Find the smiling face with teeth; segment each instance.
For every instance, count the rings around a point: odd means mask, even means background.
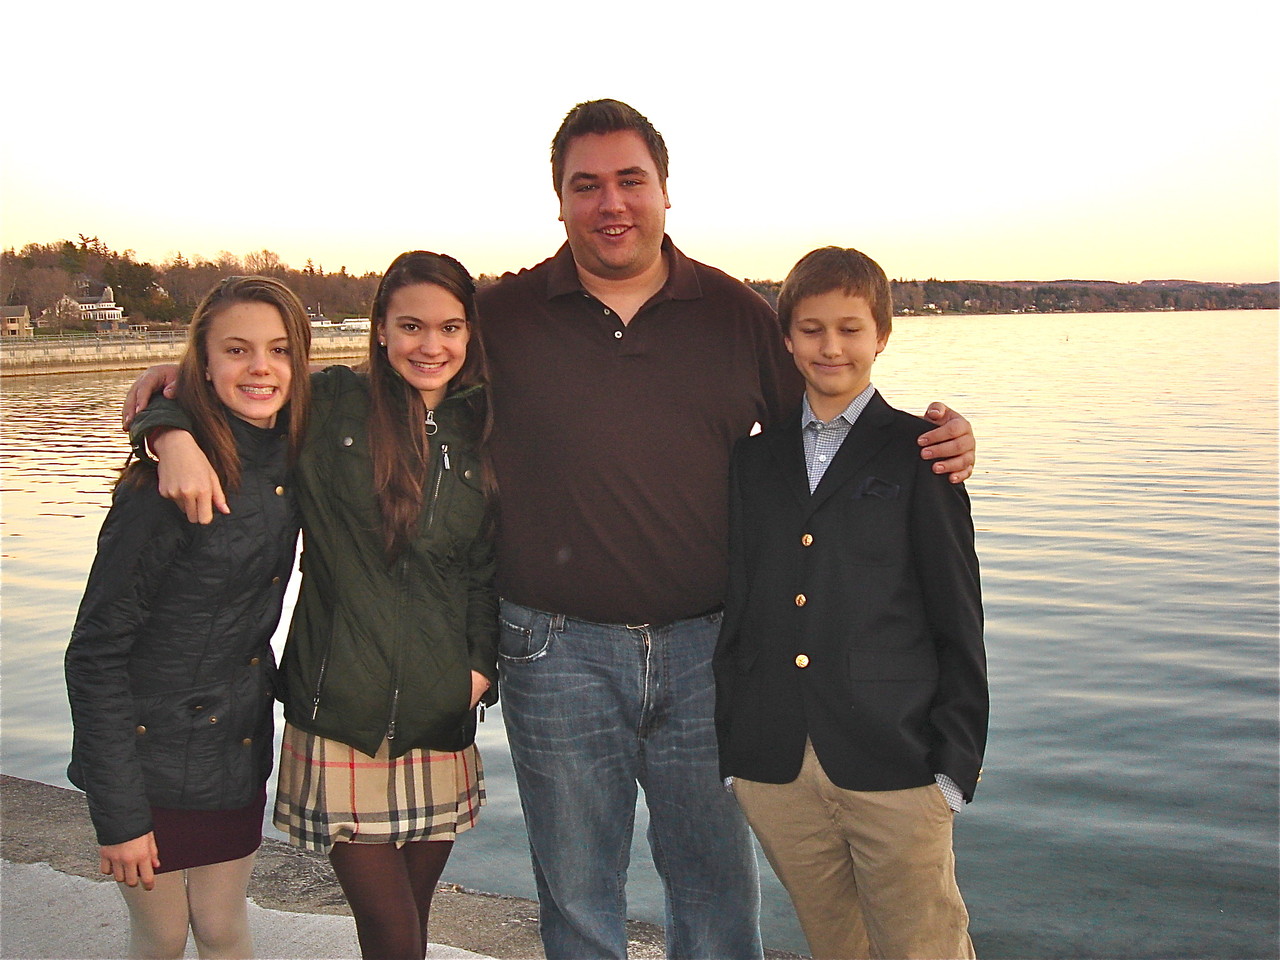
[[[427,282],[397,288],[388,300],[385,320],[380,321],[378,327],[380,346],[385,347],[389,364],[409,385],[418,391],[427,409],[434,409],[445,397],[450,380],[460,371],[466,358],[470,332],[465,307],[459,299],[443,287]]]
[[[660,181],[656,165],[642,138],[635,131],[625,130],[602,134],[583,134],[570,142],[565,154],[560,213],[577,268],[605,280],[630,280],[658,266],[665,227],[665,212],[670,206],[664,183]]]
[[[238,417],[258,427],[273,428],[278,413],[288,399],[292,374],[289,341],[281,314],[275,306],[264,302],[248,301],[234,303],[218,313],[212,320],[208,329],[206,344],[208,358],[205,375],[220,402]]]

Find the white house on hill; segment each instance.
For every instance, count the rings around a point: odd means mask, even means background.
[[[122,330],[125,326],[123,309],[117,306],[114,300],[114,293],[110,285],[106,285],[87,276],[82,275],[76,278],[77,293],[75,299],[79,306],[82,321],[91,324],[100,331]]]

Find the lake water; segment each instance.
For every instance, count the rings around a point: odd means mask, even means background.
[[[975,422],[981,458],[971,491],[984,579],[993,714],[984,777],[977,798],[957,820],[957,857],[976,945],[982,957],[1277,957],[1278,872],[1277,313],[1243,312],[900,318],[874,380],[891,403],[919,413],[930,399],[947,400]],[[106,505],[111,474],[126,452],[116,410],[131,373],[4,378],[0,451],[3,467],[1,764],[4,772],[63,786],[70,732],[60,663]],[[534,890],[499,709],[480,730],[491,799],[479,827],[459,841],[445,878],[475,889],[533,897]],[[764,933],[769,946],[805,949],[784,892],[766,875]],[[629,888],[632,916],[660,921],[662,897],[642,840],[636,846]]]

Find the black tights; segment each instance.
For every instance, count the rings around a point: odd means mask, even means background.
[[[331,847],[330,860],[354,916],[363,960],[424,960],[427,948],[429,912],[434,891],[452,849],[453,840],[408,842],[398,849],[393,843],[338,842]]]

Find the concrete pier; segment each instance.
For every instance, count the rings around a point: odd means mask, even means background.
[[[0,774],[0,958],[106,958],[123,956],[128,944],[128,915],[111,879],[99,875],[96,843],[83,793]],[[326,858],[269,838],[261,844],[249,890],[252,923],[258,957],[334,958],[359,956],[353,920]],[[506,958],[544,958],[537,930],[537,904],[525,899],[481,893],[446,883],[439,886],[432,908],[430,960],[473,957]],[[629,956],[641,960],[664,957],[662,930],[653,924],[629,921]],[[766,950],[766,957],[782,960],[796,955]],[[460,842],[454,856],[466,856],[465,842]],[[190,942],[188,956],[196,956]]]

